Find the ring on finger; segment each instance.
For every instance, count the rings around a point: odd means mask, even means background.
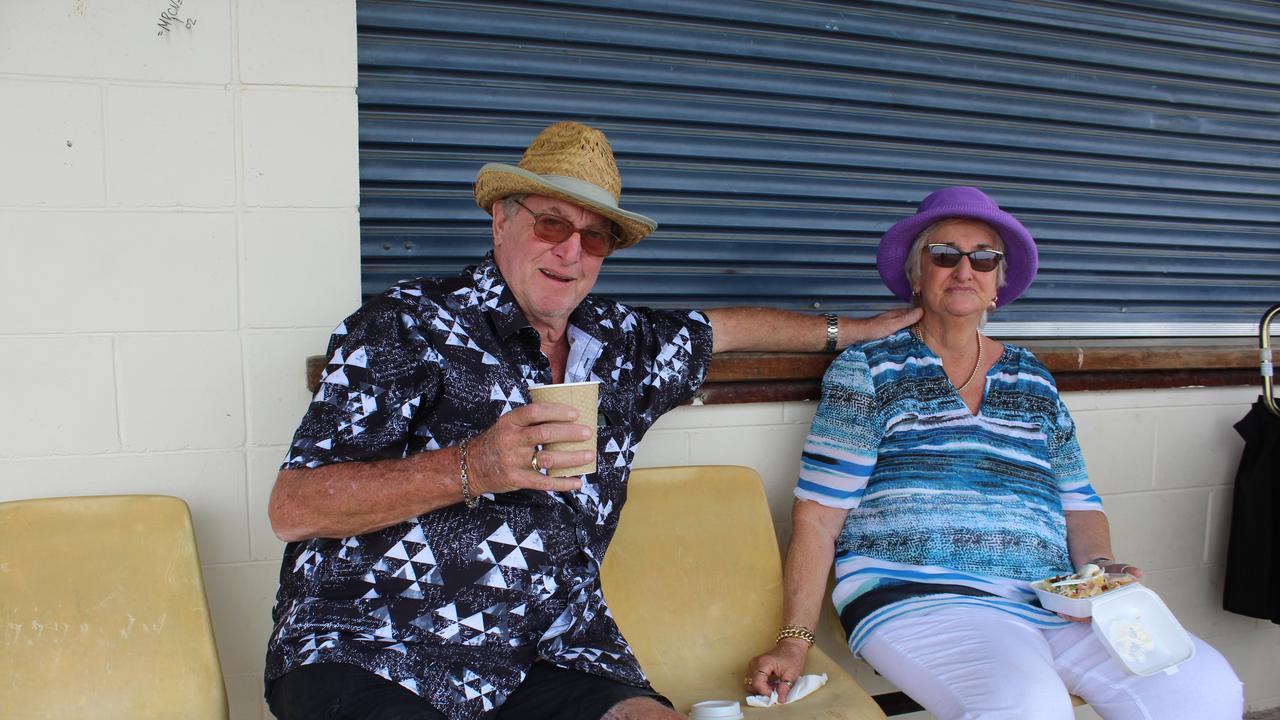
[[[769,674],[768,672],[758,669],[757,670],[753,672],[756,674],[760,674],[768,676]]]
[[[780,679],[780,683],[784,684],[789,687],[793,686],[793,681],[790,680]]]
[[[542,468],[540,467],[537,450],[535,450],[532,455],[530,465],[531,469],[535,472],[540,472]]]

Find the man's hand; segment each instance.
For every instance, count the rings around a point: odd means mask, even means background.
[[[567,451],[538,450],[537,446],[556,442],[581,441],[591,437],[591,428],[578,422],[578,411],[572,406],[554,403],[536,403],[523,406],[506,413],[490,428],[474,438],[469,446],[467,457],[468,473],[473,494],[499,493],[522,489],[557,491],[572,491],[581,487],[581,479],[577,477],[559,478],[541,474],[533,469],[533,459],[536,453],[538,467],[545,469],[574,466],[591,462],[595,455],[595,450]]]
[[[867,318],[848,318],[842,317],[840,321],[838,346],[842,348],[851,344],[887,336],[918,321],[923,314],[920,308],[900,308]]]

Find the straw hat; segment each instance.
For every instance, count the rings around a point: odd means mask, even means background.
[[[657,223],[648,217],[619,208],[621,180],[610,144],[602,131],[574,122],[562,122],[548,126],[531,142],[517,166],[498,163],[485,164],[479,171],[474,186],[474,195],[478,205],[491,214],[494,201],[513,195],[534,194],[566,200],[614,221],[620,228],[620,249],[635,244],[656,229]]]
[[[906,255],[920,233],[934,223],[946,219],[971,219],[986,223],[998,233],[1003,243],[1005,268],[1005,285],[997,290],[996,306],[1003,306],[1017,298],[1029,287],[1038,269],[1038,251],[1032,235],[1018,220],[998,206],[995,201],[976,187],[957,186],[939,189],[922,200],[915,214],[896,223],[883,234],[877,253],[877,268],[886,286],[899,298],[911,302],[912,288],[905,270]]]

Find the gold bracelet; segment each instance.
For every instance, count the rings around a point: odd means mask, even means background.
[[[786,625],[781,628],[776,637],[775,644],[787,638],[798,638],[807,642],[811,648],[816,642],[816,636],[812,631],[802,626],[794,625]]]
[[[459,463],[461,490],[464,504],[467,509],[475,509],[479,504],[479,498],[472,496],[471,492],[466,459],[470,438],[466,438],[460,443],[459,456]]]

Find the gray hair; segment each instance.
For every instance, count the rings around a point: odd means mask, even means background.
[[[509,219],[518,213],[519,203],[524,200],[527,196],[526,194],[510,195],[502,199],[502,209],[505,218]]]

